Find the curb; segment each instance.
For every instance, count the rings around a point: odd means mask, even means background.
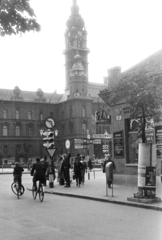
[[[116,204],[128,206],[141,208],[153,210],[160,211],[162,211],[162,208],[160,207],[147,205],[135,203],[129,202],[120,201],[107,199],[100,198],[88,196],[74,194],[66,193],[55,192],[45,191],[45,193],[50,194],[52,194],[62,196],[77,198],[90,200],[103,202],[107,203],[111,203]],[[29,191],[33,191],[31,189],[27,188]]]

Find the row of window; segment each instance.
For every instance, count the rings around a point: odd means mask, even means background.
[[[2,136],[8,136],[8,127],[7,126],[3,126],[2,132]],[[21,127],[17,126],[15,128],[15,136],[20,136],[20,128]],[[33,131],[31,127],[28,127],[27,130],[27,134],[28,136],[32,136]]]
[[[9,152],[9,147],[6,145],[4,145],[3,148],[3,155],[7,155]],[[31,155],[33,151],[32,152],[32,147],[30,144],[28,147],[27,145],[26,152],[28,155]],[[16,153],[19,154],[22,152],[21,147],[19,144],[17,147],[16,145]]]
[[[8,132],[8,127],[7,126],[3,126],[2,131],[2,136],[8,136],[9,135]],[[29,126],[28,128],[27,126],[27,136],[32,136],[33,134],[33,128]],[[21,135],[20,132],[20,128],[21,127],[17,126],[15,128],[15,136],[20,136]],[[81,128],[82,130],[82,134],[86,134],[86,125],[84,124],[83,123]]]
[[[8,117],[8,111],[4,109],[2,113],[2,115],[3,119],[7,119]],[[15,119],[20,119],[20,112],[21,111],[17,110],[15,112]],[[27,113],[27,119],[30,120],[32,119],[32,113],[33,112],[29,111]],[[85,108],[82,108],[82,117],[86,117],[86,112]],[[41,111],[39,114],[39,120],[43,120],[43,114]],[[70,117],[73,117],[73,111],[71,107],[70,110]],[[61,116],[63,120],[64,117],[64,112],[62,110]],[[51,117],[53,117],[53,113],[51,111],[50,116]]]
[[[7,110],[3,110],[2,115],[3,119],[8,119],[8,111]],[[15,113],[15,119],[20,119],[20,111],[16,110]],[[27,119],[30,120],[32,119],[32,113],[33,112],[29,111],[27,113]],[[41,111],[39,114],[39,120],[43,120],[43,114]]]

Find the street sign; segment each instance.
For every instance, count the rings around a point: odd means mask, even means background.
[[[58,148],[46,148],[46,150],[51,158],[53,157],[57,149]]]
[[[105,134],[93,134],[92,137],[94,139],[106,139],[104,138],[108,139],[112,139],[112,134],[106,134],[106,136],[105,138]]]
[[[49,117],[45,120],[45,126],[50,129],[51,129],[55,126],[55,122],[53,118]]]

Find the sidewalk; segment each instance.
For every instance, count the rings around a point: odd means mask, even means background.
[[[13,172],[13,168],[0,168],[0,174],[12,174]],[[27,174],[31,172],[31,170],[29,170],[26,168],[24,168],[24,170],[23,174],[26,173],[24,174],[28,173]]]
[[[54,181],[54,188],[45,187],[45,192],[50,194],[54,194],[64,196],[80,198],[88,199],[92,200],[105,202],[109,203],[113,203],[137,207],[148,209],[157,210],[162,211],[162,201],[157,203],[146,204],[133,202],[128,201],[127,198],[131,198],[133,197],[133,193],[137,193],[137,187],[128,186],[124,185],[118,185],[114,184],[113,189],[108,189],[108,197],[106,194],[106,181],[105,176],[100,174],[96,172],[95,180],[92,172],[90,180],[87,179],[87,173],[86,176],[85,184],[80,186],[80,188],[76,186],[75,180],[73,180],[70,188],[67,188],[63,186],[60,186],[58,182]],[[162,190],[160,187],[156,188],[156,195],[158,198],[162,198]]]

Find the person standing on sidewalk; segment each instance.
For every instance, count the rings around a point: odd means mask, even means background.
[[[69,172],[71,167],[70,162],[70,158],[71,156],[70,151],[68,154],[64,154],[63,157],[64,158],[63,161],[62,166],[62,170],[64,174],[64,176],[66,183],[65,187],[70,187],[70,174]]]
[[[105,154],[105,159],[103,163],[103,173],[105,173],[105,167],[107,163],[108,163],[111,158],[110,154]]]
[[[87,165],[85,160],[85,156],[82,156],[81,158],[81,162],[83,166],[82,167],[81,174],[82,180],[82,184],[84,184],[85,180],[85,172],[87,172]]]
[[[88,163],[88,167],[90,171],[93,169],[92,160],[93,159],[89,158]]]
[[[83,166],[81,162],[81,158],[79,153],[78,153],[76,158],[75,159],[74,168],[74,172],[76,180],[76,186],[80,187],[82,179],[81,170],[82,172]]]
[[[58,180],[60,185],[64,185],[64,174],[62,168],[63,161],[63,157],[61,155],[59,159],[58,162],[59,160],[58,167]]]
[[[108,188],[112,188],[111,187],[113,180],[113,173],[116,169],[115,164],[110,155],[108,159],[108,160],[105,161],[105,171],[107,180]]]

